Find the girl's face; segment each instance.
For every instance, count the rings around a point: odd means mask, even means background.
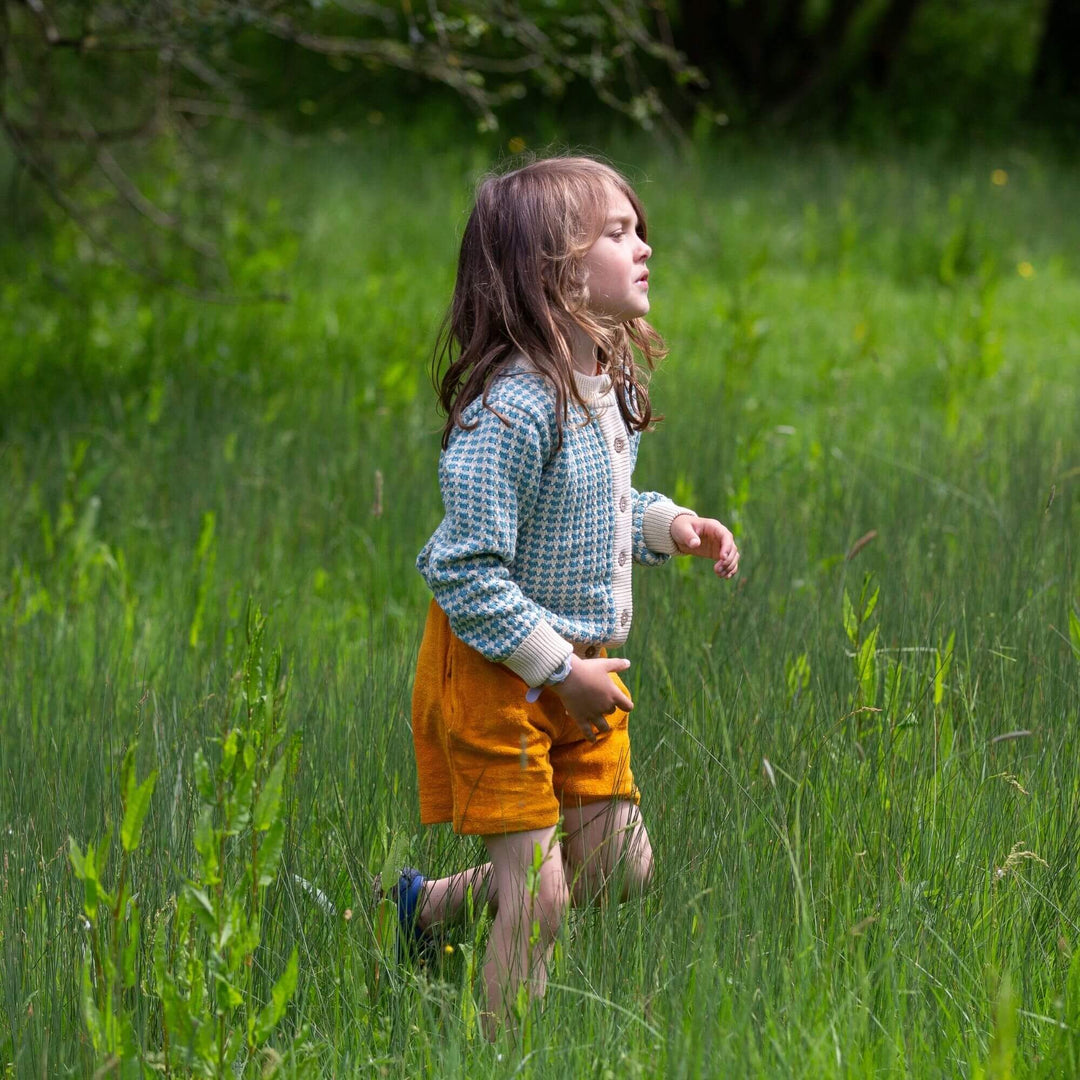
[[[649,309],[647,260],[653,252],[637,233],[637,217],[629,198],[615,187],[609,187],[606,212],[601,234],[583,258],[589,293],[587,308],[591,314],[619,322],[624,322],[646,315]]]

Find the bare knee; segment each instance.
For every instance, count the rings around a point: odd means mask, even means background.
[[[541,943],[546,946],[555,940],[566,912],[570,906],[571,898],[565,879],[560,869],[559,873],[543,874],[537,890],[531,899],[531,919],[534,929],[539,929]]]
[[[625,851],[621,866],[617,870],[622,882],[621,899],[627,899],[645,894],[652,884],[654,868],[653,852],[647,837],[642,833]]]
[[[595,901],[605,893],[620,902],[643,894],[650,886],[653,875],[653,855],[648,835],[636,806],[623,804],[590,815],[578,825],[565,849],[567,876],[572,882],[575,903],[582,905]]]
[[[557,936],[566,912],[570,905],[570,892],[561,873],[557,876],[545,874],[531,890],[523,884],[514,903],[501,902],[496,917],[511,935],[519,936],[533,947],[538,946],[545,949],[553,943]]]

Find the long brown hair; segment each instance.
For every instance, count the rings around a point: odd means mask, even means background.
[[[572,402],[587,411],[573,379],[572,331],[576,324],[595,342],[602,369],[610,374],[621,414],[631,430],[644,431],[654,419],[647,391],[649,373],[667,352],[661,337],[642,317],[615,324],[599,320],[588,311],[588,291],[583,258],[602,232],[611,188],[627,196],[637,216],[637,234],[645,241],[648,230],[641,202],[624,177],[608,165],[588,157],[553,157],[536,160],[514,171],[485,178],[478,187],[475,204],[464,231],[452,304],[439,331],[431,372],[446,419],[442,440],[444,449],[455,426],[466,427],[461,413],[479,396],[487,407],[487,392],[500,367],[517,354],[524,354],[554,387],[559,444]],[[647,371],[636,364],[636,355],[643,357]]]

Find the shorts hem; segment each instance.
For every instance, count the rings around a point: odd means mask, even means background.
[[[587,805],[605,802],[628,801],[640,806],[641,798],[641,791],[636,786],[629,792],[611,792],[603,794],[563,794],[559,797],[560,810],[567,805]]]
[[[450,824],[455,834],[460,835],[493,836],[531,831],[553,827],[558,823],[561,814],[557,813],[553,816],[545,816],[542,821],[538,817],[513,819],[502,818],[498,821],[484,822],[471,820],[457,821],[451,816],[442,816],[421,819],[421,825],[428,826],[443,824]]]

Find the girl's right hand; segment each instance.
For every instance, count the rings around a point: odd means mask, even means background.
[[[583,659],[574,655],[571,662],[571,672],[565,680],[551,687],[560,698],[567,712],[577,723],[585,737],[595,742],[597,731],[605,733],[611,730],[605,716],[619,709],[629,712],[633,709],[633,702],[610,677],[610,673],[624,671],[631,665],[627,658],[609,658]]]

